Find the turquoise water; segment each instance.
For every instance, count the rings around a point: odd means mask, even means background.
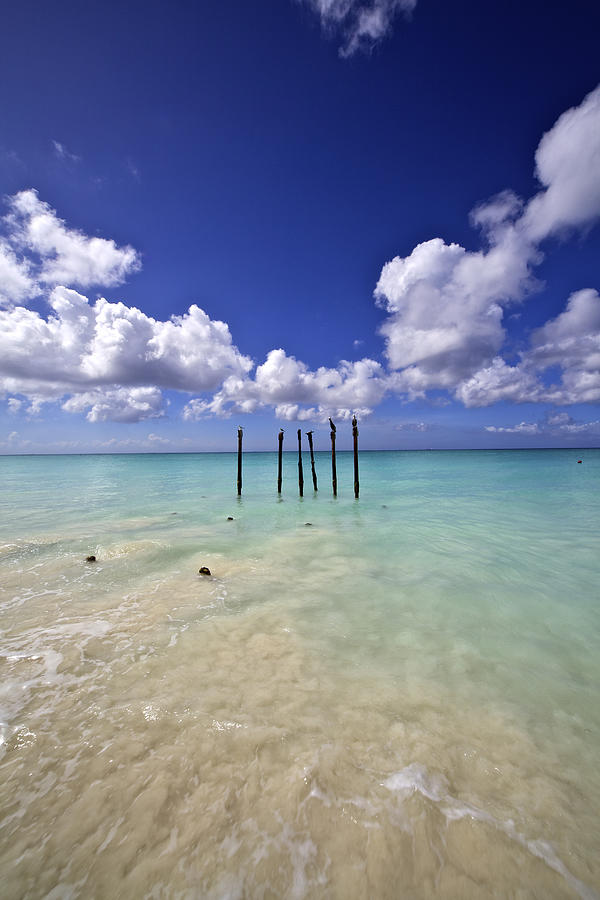
[[[329,455],[316,453],[320,492],[313,494],[308,457],[304,458],[305,497],[297,497],[297,455],[285,454],[283,494],[276,496],[276,454],[245,454],[243,497],[235,494],[236,458],[228,454],[1,457],[0,578],[0,864],[7,896],[358,897],[595,897],[600,889],[598,810],[600,806],[600,590],[600,450],[383,452],[361,454],[361,498],[353,500],[352,454],[338,453],[339,498],[331,497]]]

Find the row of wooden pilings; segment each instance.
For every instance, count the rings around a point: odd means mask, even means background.
[[[352,416],[352,423],[354,466],[354,495],[357,500],[359,496],[358,438],[358,428],[356,416]],[[336,427],[331,418],[329,420],[331,428],[330,436],[331,440],[332,484],[333,496],[337,496],[336,441]],[[302,433],[300,427],[297,431],[298,447],[298,473],[299,495],[303,498],[304,488],[304,483],[302,453]],[[238,430],[237,491],[239,497],[242,492],[242,452],[243,430],[240,426]],[[282,487],[282,459],[284,432],[281,428],[278,435],[278,458],[277,491],[281,495]],[[307,433],[310,454],[312,479],[314,492],[318,491],[314,454],[312,431],[308,431]]]

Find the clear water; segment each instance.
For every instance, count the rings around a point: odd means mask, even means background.
[[[597,897],[600,890],[600,603],[600,450],[361,453],[361,499],[353,500],[351,454],[338,454],[339,498],[331,497],[328,456],[317,453],[320,492],[314,495],[305,458],[305,498],[297,498],[297,457],[285,455],[283,497],[277,498],[275,454],[246,454],[243,498],[235,496],[236,459],[228,454],[0,458],[0,867],[3,897],[361,898],[388,897]],[[210,566],[211,577],[198,575],[200,565]]]

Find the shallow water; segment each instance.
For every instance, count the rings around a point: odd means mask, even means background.
[[[599,896],[600,722],[599,499],[600,451],[363,453],[361,457],[361,500],[352,498],[352,456],[338,454],[339,498],[331,498],[327,454],[316,454],[321,490],[314,496],[305,459],[305,498],[297,498],[295,455],[286,455],[283,498],[277,498],[275,454],[245,455],[243,498],[235,497],[235,457],[227,454],[0,458],[2,483],[0,539],[0,864],[3,897],[333,897],[595,897]],[[209,565],[212,577],[198,576],[200,565]]]

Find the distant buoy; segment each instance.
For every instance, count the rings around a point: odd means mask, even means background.
[[[577,462],[580,464],[582,463],[582,461],[580,458]]]

